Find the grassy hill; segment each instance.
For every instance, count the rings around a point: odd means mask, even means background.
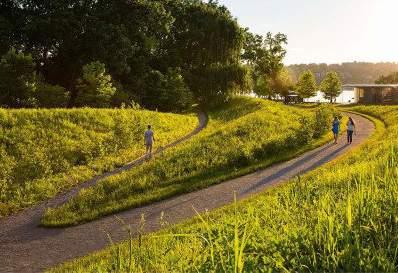
[[[375,120],[377,131],[367,143],[344,157],[304,176],[299,179],[270,190],[263,194],[205,215],[201,217],[142,238],[114,246],[103,251],[64,265],[50,272],[100,272],[111,270],[124,272],[131,266],[139,272],[338,272],[396,272],[398,268],[398,216],[398,159],[398,107],[394,106],[355,107],[354,110],[380,118],[385,123]]]
[[[291,157],[303,150],[312,147],[316,138],[321,137],[325,131],[329,131],[329,123],[333,114],[333,110],[328,108],[316,109],[299,109],[272,102],[247,98],[237,98],[223,108],[209,112],[210,121],[208,127],[199,135],[190,141],[166,152],[162,157],[129,171],[102,181],[94,187],[80,191],[79,195],[60,207],[53,209],[48,209],[41,223],[48,226],[57,226],[72,225],[92,220],[122,210],[139,206],[175,195],[199,189],[254,170],[268,166],[274,163]]]
[[[59,192],[67,189],[96,175],[112,169],[136,158],[144,154],[143,139],[143,133],[146,128],[147,124],[152,124],[156,132],[157,146],[162,146],[187,134],[197,126],[197,118],[193,115],[184,115],[168,114],[138,110],[109,110],[97,109],[55,110],[12,110],[0,109],[0,216],[4,216],[52,197]]]

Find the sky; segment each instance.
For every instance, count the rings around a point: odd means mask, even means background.
[[[241,25],[250,29],[254,33],[264,35],[268,32],[276,33],[281,32],[288,36],[289,43],[287,47],[288,53],[284,64],[311,63],[337,63],[355,61],[382,62],[387,61],[398,62],[398,0],[219,0],[219,3],[225,5],[238,20]]]

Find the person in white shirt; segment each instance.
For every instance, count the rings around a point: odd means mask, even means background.
[[[355,124],[352,118],[350,116],[349,119],[347,123],[347,144],[351,144],[352,143],[353,135],[355,131],[356,127],[355,129]]]
[[[148,125],[148,129],[145,131],[144,138],[144,144],[146,147],[146,154],[152,155],[152,150],[153,142],[155,141],[154,134],[154,133],[151,128],[151,125]]]

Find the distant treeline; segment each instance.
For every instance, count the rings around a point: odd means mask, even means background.
[[[294,82],[296,82],[301,74],[309,69],[314,74],[317,82],[319,84],[324,76],[330,71],[334,71],[338,73],[344,85],[345,84],[370,83],[376,82],[380,77],[384,75],[388,75],[394,72],[398,71],[398,63],[389,62],[383,63],[350,62],[339,64],[297,64],[288,66],[288,69]]]

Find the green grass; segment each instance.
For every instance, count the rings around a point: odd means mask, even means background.
[[[4,216],[52,197],[61,191],[66,190],[77,184],[135,159],[144,153],[143,140],[143,133],[147,124],[152,124],[156,133],[156,146],[162,146],[187,134],[197,126],[197,118],[193,115],[179,115],[137,110],[115,110],[93,109],[57,110],[12,110],[0,109],[0,216]]]
[[[73,225],[92,220],[122,210],[143,205],[175,195],[193,191],[235,177],[289,158],[326,140],[322,136],[325,131],[329,131],[330,122],[335,110],[326,107],[310,110],[304,110],[286,106],[282,104],[247,98],[237,98],[223,108],[209,113],[210,121],[207,129],[190,141],[166,152],[162,157],[122,174],[103,180],[94,187],[82,190],[76,197],[60,207],[47,210],[42,220],[43,226],[62,226]],[[319,139],[314,140],[314,136]]]
[[[364,107],[354,107],[353,110],[380,118],[383,122],[373,119],[376,125],[376,131],[368,142],[335,161],[290,182],[251,198],[203,215],[179,225],[120,244],[114,245],[104,250],[60,266],[49,271],[53,273],[66,272],[263,272],[398,272],[398,107],[380,106]]]

